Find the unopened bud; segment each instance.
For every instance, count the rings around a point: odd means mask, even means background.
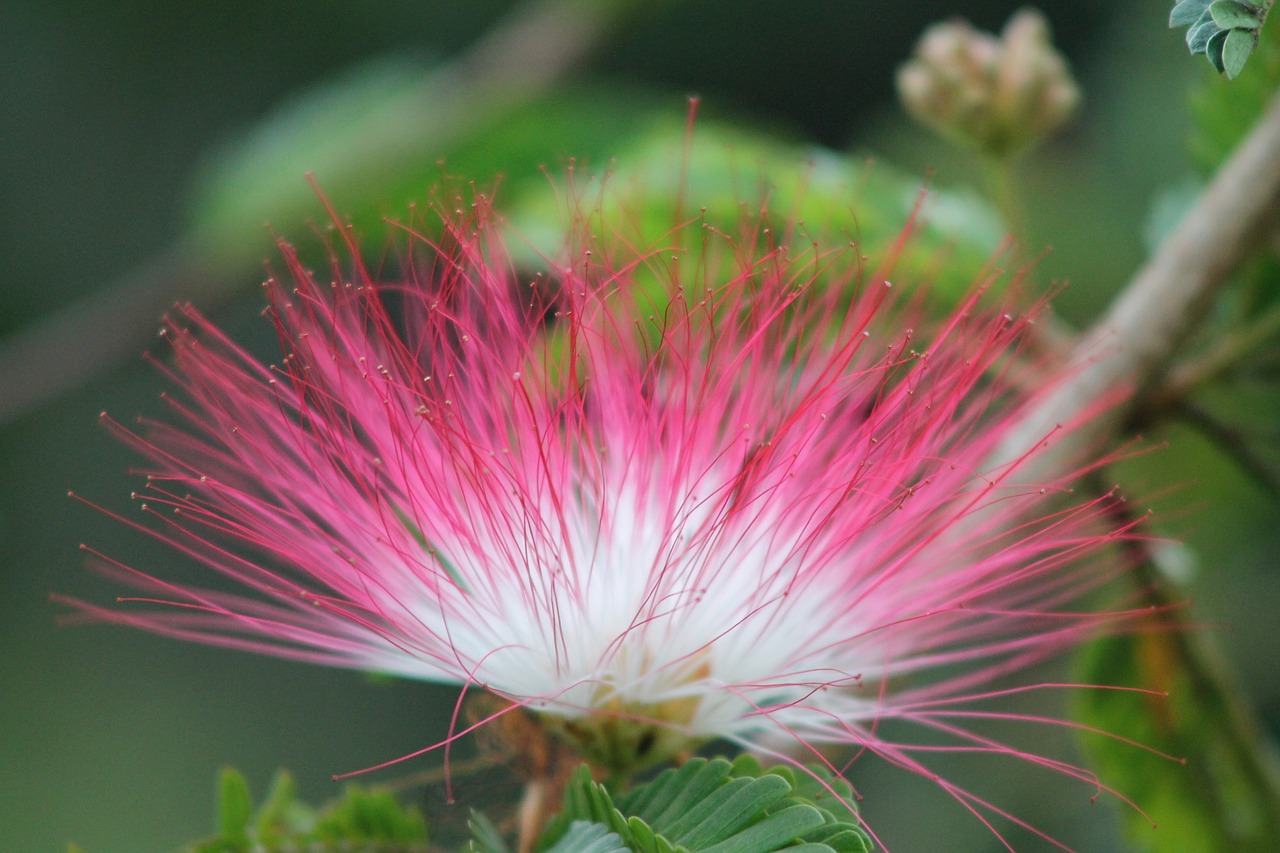
[[[959,20],[932,25],[923,35],[912,59],[898,71],[898,91],[908,111],[924,124],[994,157],[1006,158],[1030,146],[1069,119],[1080,99],[1080,92],[1061,54],[1053,47],[1045,18],[1036,10],[1024,9],[1012,16],[999,38]]]

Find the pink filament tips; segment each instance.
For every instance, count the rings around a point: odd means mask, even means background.
[[[771,750],[784,741],[858,746],[932,779],[983,820],[1015,817],[932,774],[918,756],[936,750],[1010,755],[1106,789],[1085,770],[969,731],[967,720],[1000,720],[998,712],[958,710],[997,696],[994,685],[1100,631],[1129,624],[1132,613],[1083,611],[1075,604],[1116,572],[1102,550],[1119,535],[1105,512],[1114,495],[1063,504],[1065,482],[1021,483],[1018,459],[992,459],[1031,396],[1007,381],[1026,324],[972,295],[949,319],[932,323],[918,306],[898,306],[886,280],[865,280],[857,254],[773,245],[760,229],[737,240],[696,220],[668,235],[669,246],[644,250],[580,235],[542,276],[513,269],[482,197],[465,214],[446,214],[441,238],[408,226],[402,277],[379,283],[357,262],[353,275],[318,280],[285,244],[286,275],[265,285],[284,354],[265,368],[189,306],[166,326],[175,361],[165,371],[184,393],[166,398],[174,418],[131,432],[104,415],[104,423],[147,458],[147,523],[121,518],[211,569],[239,591],[174,584],[98,555],[99,568],[146,593],[117,610],[71,601],[83,614],[188,639],[303,660],[483,688],[551,719],[555,727],[619,745],[662,744],[656,759],[714,737]],[[880,723],[896,719],[947,742],[926,747],[886,739]],[[1060,725],[1050,718],[1009,715],[1007,722]]]

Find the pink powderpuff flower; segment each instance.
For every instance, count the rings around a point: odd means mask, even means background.
[[[409,234],[396,283],[377,283],[357,259],[347,276],[335,261],[330,280],[307,271],[289,245],[280,245],[288,273],[265,284],[284,357],[264,367],[189,306],[166,324],[180,398],[167,398],[177,423],[147,423],[139,435],[108,421],[152,462],[142,499],[158,523],[140,526],[223,577],[220,589],[175,584],[96,554],[95,565],[145,592],[116,609],[68,599],[81,614],[185,639],[299,660],[481,688],[533,712],[599,762],[625,772],[717,738],[777,754],[790,742],[811,760],[824,744],[855,746],[932,780],[985,823],[1024,821],[928,769],[927,755],[941,751],[1013,756],[1105,789],[1088,770],[1005,743],[989,734],[992,721],[1072,726],[1068,721],[999,709],[1002,696],[1071,685],[1010,681],[1029,666],[1129,619],[1131,614],[1077,609],[1078,601],[1118,571],[1104,546],[1130,533],[1107,521],[1111,496],[1071,502],[1062,482],[1021,483],[1018,469],[1042,444],[1018,458],[992,458],[1035,393],[1018,391],[1008,377],[1030,319],[985,309],[978,291],[946,322],[927,324],[917,304],[895,304],[888,280],[863,271],[857,251],[789,247],[759,223],[732,237],[695,219],[668,234],[672,248],[629,250],[625,241],[578,237],[544,276],[521,275],[506,255],[487,199],[444,212],[443,238]],[[890,738],[885,722],[913,724],[925,738]]]

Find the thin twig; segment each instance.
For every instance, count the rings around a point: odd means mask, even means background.
[[[1167,381],[1153,394],[1150,405],[1157,410],[1167,406],[1173,406],[1197,388],[1212,380],[1217,379],[1241,364],[1244,359],[1280,334],[1280,305],[1274,307],[1245,327],[1230,332],[1221,338],[1214,347],[1200,357],[1179,365],[1170,371]]]
[[[1170,356],[1208,314],[1207,308],[1233,272],[1267,242],[1280,220],[1280,99],[1279,95],[1164,244],[1125,287],[1104,318],[1095,325],[1076,348],[1066,369],[1067,380],[1024,417],[994,457],[1007,462],[1053,435],[1058,425],[1078,419],[1096,400],[1127,386],[1135,391],[1126,405],[1118,406],[1059,437],[1018,471],[1030,481],[1053,479],[1130,416],[1143,391],[1159,378]]]
[[[0,425],[79,386],[138,351],[166,308],[176,300],[199,299],[206,308],[225,300],[247,282],[258,250],[228,262],[225,250],[216,255],[205,247],[204,234],[190,234],[166,251],[84,299],[0,341]],[[497,26],[456,59],[424,77],[417,89],[421,108],[412,128],[412,152],[437,148],[472,126],[478,117],[545,92],[575,66],[635,2],[631,0],[526,0]],[[361,162],[397,166],[403,141],[398,135],[361,134],[366,148],[351,155]],[[377,150],[379,143],[395,150]],[[306,187],[299,174],[298,187]]]

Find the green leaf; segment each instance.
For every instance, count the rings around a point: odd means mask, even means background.
[[[571,824],[569,829],[559,842],[547,849],[545,853],[628,853],[629,849],[620,837],[603,826],[585,821],[576,821]]]
[[[1191,95],[1191,112],[1194,121],[1189,146],[1202,175],[1209,175],[1222,163],[1258,120],[1280,86],[1280,26],[1263,26],[1260,37],[1246,65],[1230,85],[1223,85],[1216,75],[1206,73]]]
[[[327,224],[327,213],[302,175],[309,170],[344,222],[349,221],[363,244],[380,254],[392,236],[388,222],[404,221],[414,206],[440,200],[431,194],[452,174],[474,179],[483,193],[501,177],[499,207],[515,233],[508,242],[517,262],[534,272],[561,250],[574,223],[566,221],[562,197],[547,187],[546,169],[556,176],[576,157],[575,183],[587,186],[590,176],[613,172],[601,201],[609,215],[640,230],[638,245],[651,245],[673,229],[674,199],[682,194],[691,203],[686,218],[705,205],[709,222],[736,236],[744,218],[764,208],[780,235],[790,222],[801,250],[810,239],[828,249],[854,242],[873,264],[895,251],[895,241],[919,202],[922,177],[830,151],[785,143],[756,131],[708,120],[698,122],[688,163],[683,163],[684,110],[666,98],[602,88],[565,88],[552,96],[515,105],[456,105],[461,117],[440,132],[433,70],[398,58],[378,62],[307,94],[269,118],[209,167],[195,197],[190,240],[220,277],[256,267],[270,250],[266,221],[280,237],[301,241],[308,264],[326,261],[307,221]],[[978,195],[931,188],[913,236],[897,260],[894,277],[928,283],[942,309],[966,292],[1000,245],[1005,232],[998,217]],[[396,508],[410,537],[429,550],[432,545],[404,508]],[[437,554],[442,570],[463,582],[447,555]]]
[[[472,838],[467,847],[468,853],[510,853],[510,849],[505,842],[500,833],[486,815],[473,809],[468,824],[472,834]]]
[[[296,787],[292,775],[286,771],[281,770],[276,773],[265,801],[259,809],[254,825],[259,843],[269,847],[283,843],[291,835],[308,829],[314,819],[314,813],[296,800]]]
[[[1208,8],[1214,22],[1222,29],[1229,29],[1240,28],[1254,30],[1260,26],[1264,15],[1263,10],[1256,6],[1232,0],[1216,0]]]
[[[1191,54],[1205,53],[1211,39],[1222,31],[1212,20],[1207,10],[1200,20],[1193,24],[1187,34],[1186,41]]]
[[[1197,674],[1198,665],[1189,665],[1195,642],[1202,642],[1194,630],[1184,628],[1103,639],[1086,648],[1079,659],[1082,683],[1134,685],[1168,693],[1168,697],[1101,690],[1079,692],[1076,719],[1086,725],[1186,761],[1184,768],[1170,758],[1088,735],[1084,738],[1100,776],[1149,814],[1149,819],[1130,807],[1120,810],[1130,837],[1149,853],[1270,853],[1280,837],[1280,806],[1276,792],[1263,781],[1268,760],[1259,743],[1245,744],[1232,740],[1240,731],[1231,692]]]
[[[1258,42],[1258,32],[1242,29],[1233,29],[1228,35],[1224,43],[1222,54],[1222,60],[1225,73],[1231,80],[1239,76],[1248,58],[1252,53]]]
[[[629,853],[773,853],[781,850],[808,853],[869,853],[872,849],[870,837],[858,824],[851,789],[824,768],[812,768],[798,775],[789,768],[762,769],[755,759],[747,757],[731,763],[723,759],[694,759],[615,799],[591,777],[588,768],[580,768],[566,788],[563,810],[548,828],[537,849],[543,853],[570,849],[563,840],[580,822],[595,825],[600,836],[615,834]],[[821,803],[810,797],[812,791],[822,791]]]
[[[967,294],[1000,245],[1004,231],[994,210],[978,196],[933,187],[923,197],[921,176],[901,174],[889,166],[806,146],[785,144],[745,128],[710,121],[700,122],[687,146],[685,124],[673,115],[624,149],[607,167],[577,169],[575,183],[591,187],[593,231],[631,246],[668,245],[675,226],[697,215],[709,226],[698,239],[716,240],[719,233],[741,238],[744,226],[763,225],[769,231],[748,238],[788,240],[798,276],[805,276],[814,257],[824,250],[852,245],[872,270],[890,258],[894,283],[929,287],[933,306],[946,311]],[[547,191],[542,178],[533,191],[520,195],[507,217],[519,239],[511,242],[517,263],[537,269],[559,254],[567,238],[561,199]],[[635,270],[636,297],[659,314],[669,298],[669,279],[645,264]],[[684,281],[700,276],[699,245],[677,247]],[[558,364],[564,349],[564,338],[554,332],[548,342],[549,363]],[[899,244],[906,223],[914,221],[910,240]],[[677,198],[684,198],[693,210],[676,210]],[[654,326],[650,332],[655,340],[661,332]],[[680,236],[699,232],[686,228]]]
[[[1201,18],[1210,5],[1211,0],[1180,0],[1171,11],[1169,25],[1172,28],[1191,25]]]
[[[1223,55],[1223,48],[1230,31],[1220,30],[1212,36],[1206,46],[1205,52],[1208,59],[1215,69],[1220,73],[1224,70]]]
[[[665,828],[664,833],[691,850],[702,850],[720,842],[745,826],[759,819],[769,807],[790,792],[790,785],[777,776],[760,779],[733,779],[694,806],[676,822]]]
[[[267,798],[255,816],[248,786],[243,776],[231,768],[221,772],[219,785],[218,835],[189,845],[183,850],[189,853],[291,853],[302,850],[326,853],[332,851],[358,850],[362,853],[428,853],[426,822],[415,808],[401,805],[389,792],[349,786],[343,796],[318,812],[297,801],[292,777],[284,771],[277,773]],[[509,853],[502,848],[480,853]]]
[[[429,190],[449,174],[475,180],[487,188],[501,174],[514,183],[541,181],[544,166],[559,172],[572,156],[606,162],[626,139],[650,125],[657,114],[669,111],[670,100],[646,93],[566,86],[547,97],[514,103],[459,101],[453,88],[430,67],[401,57],[384,57],[349,71],[334,80],[301,93],[233,144],[224,147],[205,169],[192,199],[192,237],[209,255],[225,264],[259,264],[272,239],[263,223],[285,238],[306,237],[308,220],[325,222],[326,213],[304,176],[310,173],[344,217],[349,216],[362,238],[381,248],[388,232],[384,219],[403,219],[412,203],[429,201]]]
[[[311,834],[317,840],[349,843],[357,841],[379,841],[403,843],[414,842],[426,842],[427,836],[425,821],[417,810],[401,805],[390,792],[365,789],[358,786],[348,786],[343,797],[320,813]]]
[[[1211,3],[1201,0],[1183,0],[1175,5],[1170,16],[1170,26],[1189,25],[1186,40],[1192,54],[1204,53],[1212,66],[1220,73],[1224,72],[1233,80],[1242,72],[1249,57],[1258,43],[1258,35],[1270,7],[1236,0],[1215,0]]]
[[[668,805],[651,821],[654,825],[662,827],[665,832],[673,829],[678,820],[697,808],[730,780],[731,764],[722,760],[701,763],[701,770],[681,786],[677,787],[675,778],[665,787],[674,789]]]
[[[702,848],[707,853],[769,853],[784,847],[793,848],[791,842],[824,825],[824,818],[821,812],[812,806],[796,804],[773,813],[730,838],[708,847]],[[819,849],[828,845],[817,845]]]
[[[247,848],[249,844],[248,828],[253,817],[253,805],[248,783],[244,776],[233,768],[224,768],[220,773],[217,818],[217,828],[220,838],[230,844]]]
[[[557,195],[548,189],[544,169],[556,174],[575,158],[581,175],[613,173],[605,203],[624,210],[654,239],[671,230],[674,200],[686,179],[685,195],[696,208],[706,205],[716,225],[733,225],[767,201],[775,216],[793,215],[811,232],[836,244],[857,236],[864,254],[895,239],[917,202],[922,176],[897,174],[890,166],[807,146],[787,144],[753,130],[708,120],[698,122],[688,166],[683,168],[684,113],[668,100],[642,93],[579,87],[462,122],[447,136],[432,140],[413,130],[431,110],[430,99],[416,100],[431,70],[399,60],[383,60],[305,96],[266,121],[208,169],[195,199],[193,231],[216,257],[232,251],[245,263],[258,265],[269,240],[264,221],[283,237],[306,236],[306,220],[323,221],[325,213],[303,174],[310,171],[343,217],[351,220],[363,242],[380,252],[389,233],[385,220],[404,219],[413,202],[425,202],[446,173],[476,180],[484,189],[501,173],[502,208],[515,225],[514,251],[532,243],[524,261],[561,248],[566,227]],[[1000,243],[1004,231],[995,213],[977,196],[933,188],[925,204],[928,212],[903,261],[917,270],[941,270],[946,288],[966,288]],[[943,248],[962,256],[943,266],[935,262]],[[393,115],[409,129],[385,130]],[[393,142],[406,134],[414,144]]]

